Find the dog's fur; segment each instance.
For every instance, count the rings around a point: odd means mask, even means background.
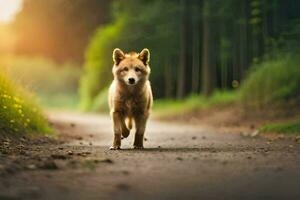
[[[121,135],[125,138],[128,136],[132,127],[132,121],[134,121],[136,130],[134,142],[134,148],[143,148],[143,139],[147,120],[149,116],[153,101],[152,92],[149,80],[150,68],[149,64],[150,58],[150,53],[148,49],[143,49],[140,53],[132,52],[124,54],[121,49],[115,49],[113,52],[113,57],[114,65],[112,70],[114,77],[114,79],[109,89],[109,103],[110,111],[113,122],[114,139],[113,144],[110,149],[114,150],[116,149],[120,149],[121,145]],[[127,126],[125,122],[127,119]]]

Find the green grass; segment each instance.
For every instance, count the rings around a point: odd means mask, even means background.
[[[296,122],[285,123],[273,124],[268,124],[263,126],[258,130],[261,132],[270,132],[274,133],[291,134],[300,134],[300,121]]]
[[[283,104],[287,101],[291,99],[296,98],[300,93],[300,60],[298,55],[281,55],[276,58],[262,62],[261,64],[254,66],[248,77],[244,81],[240,89],[241,95],[241,101],[246,105],[255,108],[255,107],[260,108],[267,106],[271,104]]]
[[[0,134],[51,134],[53,133],[42,113],[41,109],[37,105],[34,100],[34,97],[19,86],[13,83],[7,79],[4,75],[0,74]]]
[[[233,103],[238,100],[238,95],[236,92],[232,91],[216,91],[211,97],[207,98],[201,95],[192,95],[189,97],[183,100],[178,100],[168,99],[158,100],[154,101],[154,106],[153,108],[155,117],[156,116],[162,117],[169,116],[173,116],[179,114],[183,114],[188,113],[199,110],[216,106],[229,105],[227,104]]]

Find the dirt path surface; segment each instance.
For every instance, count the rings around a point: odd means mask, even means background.
[[[112,139],[111,122],[108,116],[72,113],[62,113],[57,112],[48,114],[50,119],[60,134],[60,142],[51,141],[40,139],[36,142],[30,143],[30,139],[25,138],[16,144],[8,139],[1,141],[7,146],[1,149],[0,158],[0,199],[53,199],[58,200],[97,199],[241,199],[245,200],[262,199],[300,199],[300,143],[292,140],[282,139],[272,140],[260,137],[248,137],[235,134],[222,134],[206,128],[176,123],[158,122],[151,119],[148,125],[144,150],[132,150],[132,144],[133,140],[132,133],[128,139],[122,140],[122,150],[116,151],[108,150]]]

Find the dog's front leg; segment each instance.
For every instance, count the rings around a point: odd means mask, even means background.
[[[115,112],[112,113],[113,123],[114,137],[113,144],[110,148],[111,150],[115,150],[120,149],[121,145],[121,138],[122,128],[122,124],[120,123],[122,123],[121,119],[122,121],[122,116],[120,112],[113,111]]]
[[[148,117],[148,114],[143,115],[145,116],[141,116],[135,117],[136,131],[134,142],[134,148],[137,149],[142,149],[144,147],[143,144],[144,134]]]

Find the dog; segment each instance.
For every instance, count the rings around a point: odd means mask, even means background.
[[[148,120],[153,102],[153,98],[152,91],[149,79],[150,72],[150,68],[149,64],[150,60],[150,52],[148,49],[144,49],[139,53],[136,52],[124,53],[121,49],[117,48],[113,50],[113,60],[114,64],[112,71],[114,79],[109,89],[109,105],[111,117],[113,121],[113,126],[114,138],[112,146],[109,148],[112,150],[116,150],[121,148],[121,139],[128,137],[132,128],[132,123],[134,122],[136,131],[133,145],[135,149],[143,149],[144,132],[145,132],[147,120]]]

